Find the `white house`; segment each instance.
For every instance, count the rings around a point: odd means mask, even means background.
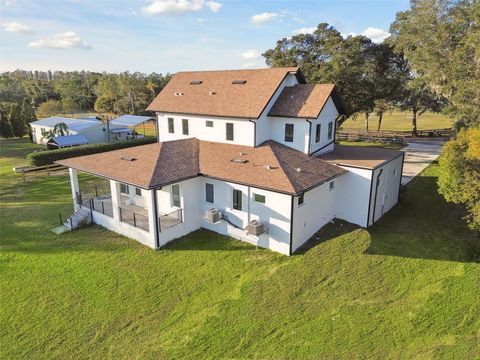
[[[147,109],[157,113],[158,143],[58,161],[69,168],[76,212],[111,230],[125,235],[153,248],[158,248],[201,227],[288,255],[292,254],[333,218],[340,218],[367,228],[397,203],[403,162],[403,152],[390,150],[340,146],[335,145],[335,122],[343,110],[333,84],[307,85],[298,68],[274,68],[270,69],[192,72],[177,73]],[[109,180],[110,190],[81,200],[76,171],[83,171]]]
[[[113,124],[107,125],[106,123],[95,118],[69,118],[53,116],[48,118],[44,118],[34,122],[30,123],[32,134],[32,140],[36,143],[45,145],[49,142],[52,147],[64,147],[80,145],[87,143],[93,144],[98,143],[112,142],[126,140],[130,134],[132,137],[132,130],[127,127]],[[65,123],[68,129],[66,135],[61,137],[55,137],[51,142],[49,138],[44,136],[44,132],[53,131],[55,126],[60,123]],[[71,136],[73,135],[82,135],[80,136]]]

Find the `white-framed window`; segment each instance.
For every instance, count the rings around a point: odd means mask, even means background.
[[[180,189],[179,184],[175,184],[171,186],[171,206],[180,208],[181,204],[180,199]]]
[[[242,195],[243,195],[241,190],[233,189],[233,206],[232,204],[233,209],[237,210],[242,211]]]
[[[121,183],[120,184],[120,193],[123,194],[128,195],[129,193],[129,186],[127,184]]]
[[[214,202],[214,185],[210,183],[205,183],[205,202],[213,204]]]
[[[141,188],[135,187],[135,195],[140,197],[142,196],[142,192]]]
[[[188,119],[182,119],[182,134],[185,135],[189,135],[189,124]]]
[[[206,120],[205,125],[207,127],[214,127],[214,122],[210,120]]]
[[[293,142],[294,136],[294,124],[288,123],[286,124],[285,125],[285,130],[284,141],[287,142]]]
[[[174,133],[174,119],[172,118],[168,118],[168,132],[170,133]]]
[[[321,124],[316,124],[315,141],[315,143],[319,143],[321,140]]]
[[[254,193],[253,196],[254,194],[254,201],[257,203],[265,204],[266,200],[266,197],[263,195],[258,194]]]
[[[298,198],[298,206],[302,206],[304,203],[304,193],[302,193]]]
[[[226,140],[231,141],[235,140],[234,139],[234,124],[232,123],[226,123]]]
[[[36,127],[33,127],[32,125],[31,130],[32,128],[32,133],[36,133]]]
[[[333,135],[333,122],[329,122],[328,125],[328,140],[331,140]]]
[[[330,191],[335,189],[335,182],[333,181],[332,180],[329,184],[329,189]]]

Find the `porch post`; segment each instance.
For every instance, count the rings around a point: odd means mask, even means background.
[[[111,199],[112,207],[113,217],[115,221],[120,222],[120,217],[118,205],[118,197],[119,193],[118,189],[117,182],[113,180],[110,180],[110,185]]]
[[[77,194],[80,192],[78,180],[77,170],[72,168],[69,168],[69,172],[70,180],[72,195],[73,200],[74,210],[76,210],[80,207],[77,203]]]
[[[158,216],[157,211],[157,204],[156,197],[157,195],[155,190],[150,190],[146,192],[147,194],[146,202],[148,211],[149,231],[151,238],[153,242],[153,247],[156,248],[160,247],[159,242],[158,225],[157,220]]]

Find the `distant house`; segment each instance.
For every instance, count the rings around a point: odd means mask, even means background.
[[[53,116],[30,123],[32,131],[32,138],[35,143],[46,145],[49,141],[49,138],[45,137],[44,132],[53,131],[56,125],[60,123],[65,123],[68,129],[66,136],[61,136],[61,140],[62,146],[58,142],[58,137],[49,143],[51,147],[59,146],[56,147],[74,146],[82,144],[85,138],[89,144],[121,141],[129,139],[134,137],[133,132],[130,128],[121,125],[109,124],[107,132],[107,123],[95,118],[69,118]],[[73,135],[82,135],[84,138],[76,137],[69,137]]]
[[[270,69],[191,72],[179,72],[168,83],[147,109],[156,113],[158,143],[62,160],[57,162],[70,168],[71,187],[77,212],[69,219],[73,228],[82,213],[87,219],[153,248],[158,248],[201,227],[288,255],[294,253],[320,229],[336,217],[366,227],[372,225],[398,202],[404,152],[381,149],[340,146],[335,143],[336,122],[343,111],[342,104],[333,84],[308,85],[298,68],[272,68]],[[81,193],[76,172],[81,171],[109,180],[110,188],[106,193],[89,195]]]

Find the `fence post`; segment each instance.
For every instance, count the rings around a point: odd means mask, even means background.
[[[102,214],[106,213],[104,211],[104,205],[103,201],[101,201],[102,207]]]
[[[47,165],[47,175],[50,176],[50,172],[49,165]]]
[[[133,219],[134,227],[136,227],[136,219],[135,212],[133,212]]]
[[[98,199],[98,190],[96,185],[95,187],[95,194]]]
[[[90,205],[91,203],[90,209],[91,221],[93,224],[93,199],[94,198],[90,199]]]
[[[119,214],[120,222],[123,222],[122,217],[122,209],[123,208],[119,207]]]
[[[60,212],[59,215],[60,225],[63,225],[62,216]]]

